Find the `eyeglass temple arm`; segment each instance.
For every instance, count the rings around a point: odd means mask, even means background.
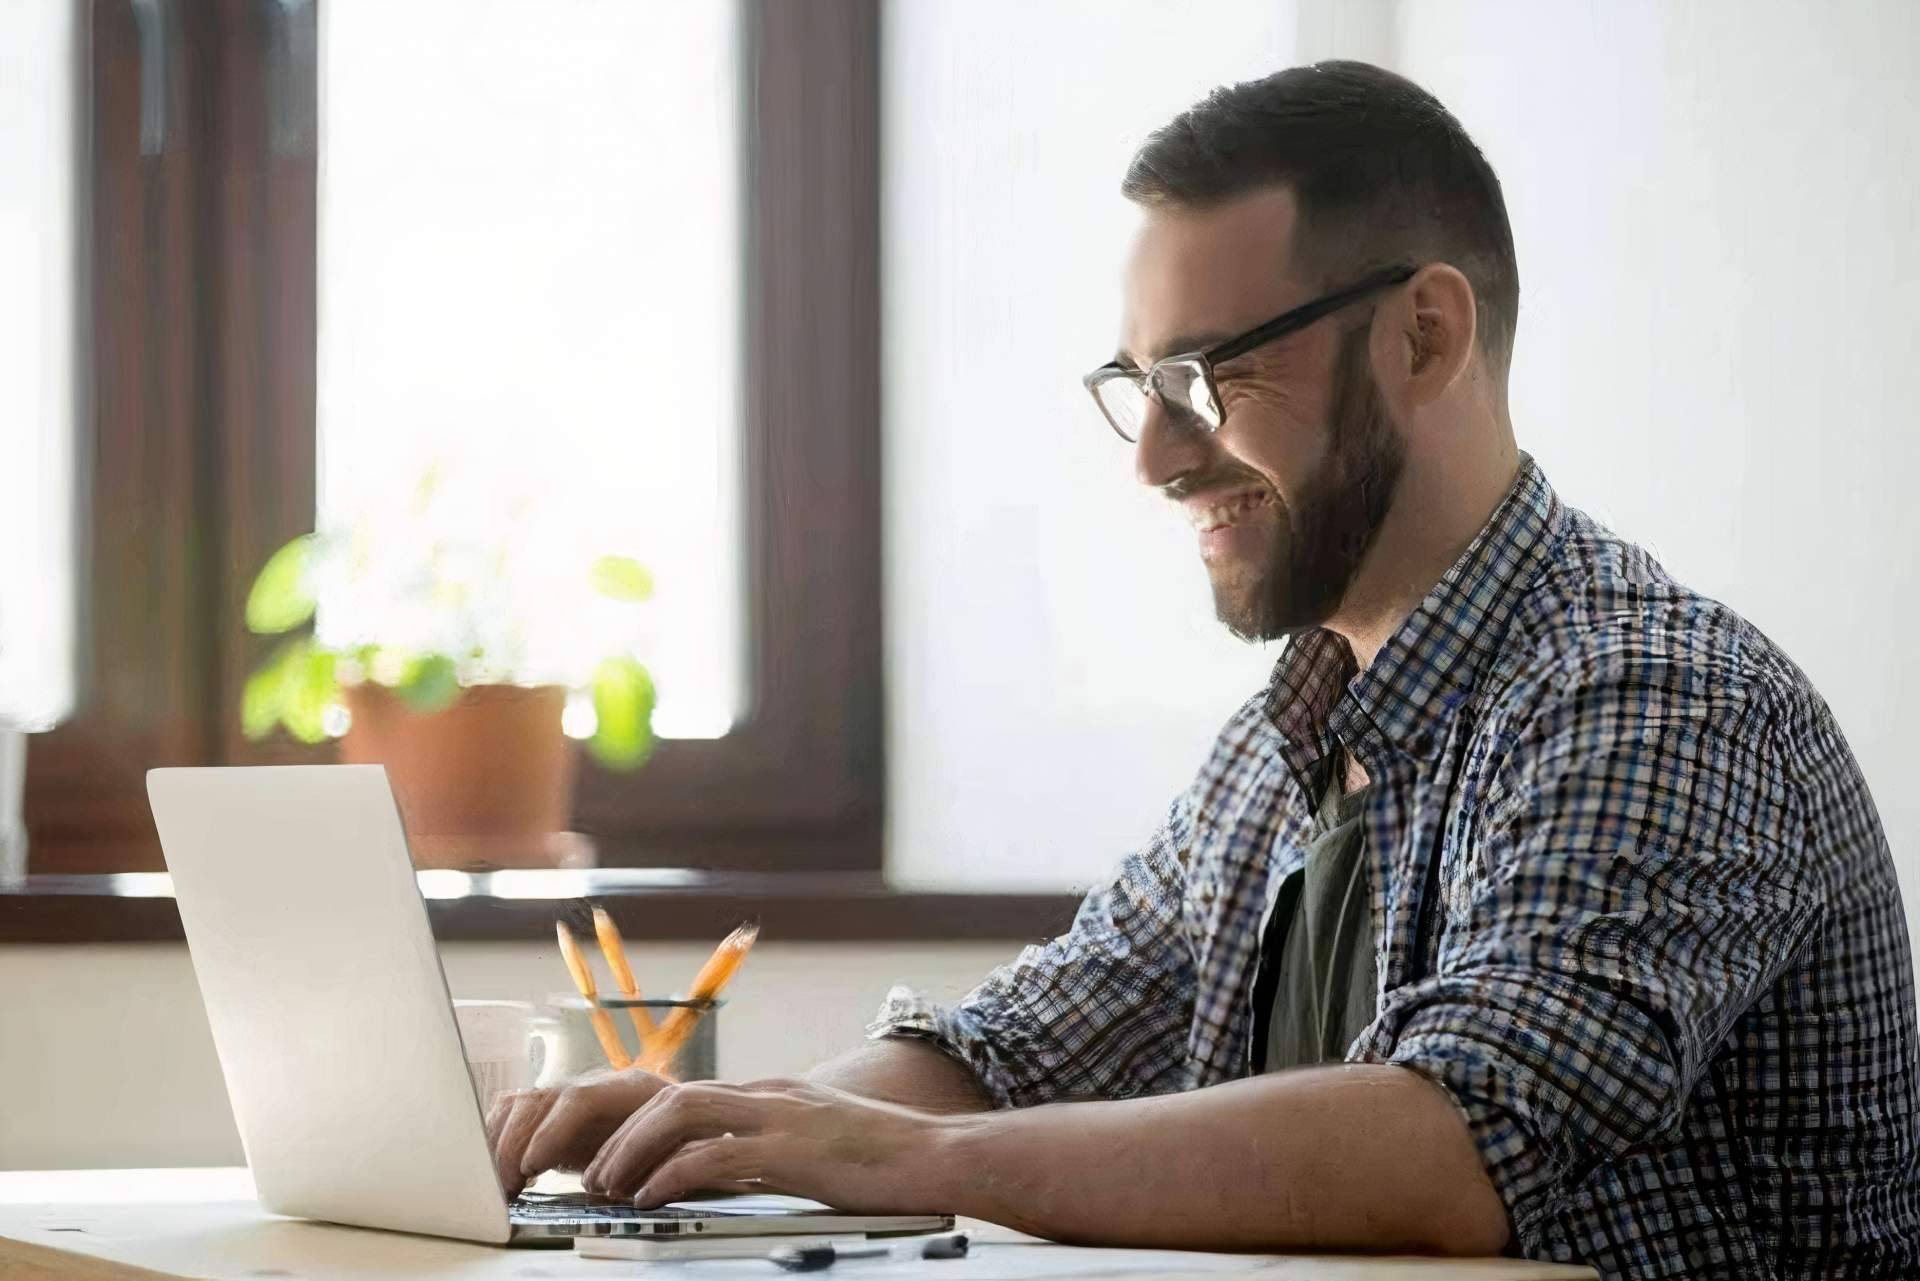
[[[1204,353],[1209,365],[1225,362],[1267,342],[1307,325],[1345,306],[1367,293],[1409,280],[1418,268],[1403,264],[1376,271],[1350,287],[1303,305]]]

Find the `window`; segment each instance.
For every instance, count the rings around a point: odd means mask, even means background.
[[[450,438],[487,442],[473,458],[535,465],[587,515],[575,543],[608,539],[654,568],[662,595],[687,602],[661,640],[662,729],[679,733],[636,775],[582,770],[575,825],[596,836],[603,864],[877,872],[881,805],[878,490],[877,7],[869,2],[656,6],[582,0],[393,6],[362,0],[271,4],[93,5],[90,49],[93,446],[82,463],[95,496],[83,532],[92,549],[74,714],[29,748],[27,806],[34,871],[129,871],[159,868],[142,779],[152,765],[328,759],[291,743],[248,744],[238,730],[239,691],[264,646],[240,624],[248,583],[270,551],[326,513],[348,511]],[[680,138],[650,137],[649,117],[668,96],[691,94],[712,106]],[[442,239],[396,243],[392,231],[430,217]],[[356,76],[337,85],[321,67],[321,46]],[[411,210],[378,234],[378,197]],[[676,237],[669,255],[643,243],[665,228]],[[639,494],[621,511],[608,492]]]
[[[605,644],[564,591],[598,552],[631,554],[654,573],[656,625],[645,655],[660,692],[654,727],[665,738],[723,738],[741,713],[740,382],[740,62],[737,6],[720,0],[694,4],[438,0],[398,5],[336,0],[322,9],[320,40],[319,500],[323,525],[405,517],[429,476],[439,483],[429,509],[434,530],[459,547],[504,546],[538,595],[529,601],[531,666],[583,677]],[[337,619],[342,629],[389,635],[409,619]]]
[[[68,5],[11,5],[0,13],[0,149],[10,160],[0,168],[0,280],[11,282],[0,294],[0,476],[6,479],[0,506],[0,629],[0,723],[37,730],[59,722],[72,708],[76,544],[73,536],[76,312],[80,262],[78,254],[77,15]]]

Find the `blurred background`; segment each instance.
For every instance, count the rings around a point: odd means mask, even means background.
[[[1131,211],[1116,187],[1143,136],[1214,86],[1326,56],[1366,58],[1424,83],[1464,122],[1503,179],[1523,280],[1511,399],[1515,430],[1561,492],[1757,622],[1810,672],[1857,750],[1920,921],[1920,695],[1907,652],[1920,621],[1919,433],[1920,8],[1899,0],[784,0],[0,0],[0,873],[0,1167],[228,1163],[240,1158],[144,798],[151,766],[383,759],[446,761],[415,723],[449,725],[480,750],[449,778],[406,775],[409,827],[437,837],[434,921],[457,996],[536,995],[555,988],[549,903],[591,893],[622,902],[638,969],[688,975],[740,905],[775,905],[721,1043],[722,1073],[794,1071],[846,1044],[896,977],[951,995],[1065,918],[1078,891],[1151,830],[1221,724],[1278,657],[1221,632],[1185,524],[1141,488],[1077,379],[1111,354]],[[460,785],[539,778],[515,815],[476,812]]]

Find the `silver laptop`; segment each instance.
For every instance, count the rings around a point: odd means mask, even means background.
[[[264,1207],[282,1214],[491,1243],[563,1244],[574,1235],[672,1237],[803,1232],[891,1233],[941,1230],[953,1224],[947,1216],[840,1216],[815,1203],[779,1198],[721,1199],[650,1210],[582,1195],[507,1199],[496,1178],[441,965],[384,768],[377,766],[157,769],[148,774],[149,796],[239,1132]]]

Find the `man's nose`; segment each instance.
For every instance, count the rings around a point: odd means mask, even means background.
[[[1208,460],[1210,444],[1207,434],[1197,427],[1170,416],[1156,398],[1149,398],[1135,449],[1136,476],[1143,485],[1159,489],[1177,478],[1201,468]]]

